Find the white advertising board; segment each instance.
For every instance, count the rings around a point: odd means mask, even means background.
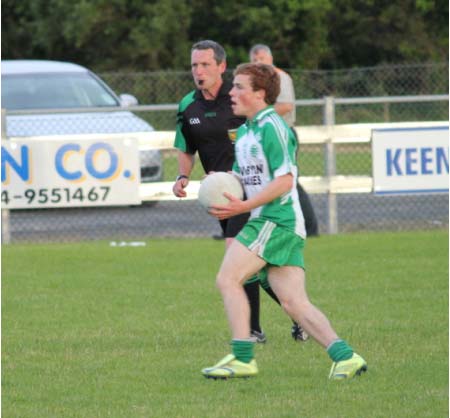
[[[1,200],[3,209],[95,206],[140,204],[139,192],[140,170],[138,144],[136,139],[108,138],[107,136],[101,139],[66,140],[42,139],[24,139],[6,140],[1,142],[1,177],[2,183]]]
[[[440,127],[388,129],[372,130],[372,158],[374,194],[440,193],[449,191],[449,126]]]

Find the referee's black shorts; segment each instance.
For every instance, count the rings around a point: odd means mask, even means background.
[[[234,238],[240,231],[249,219],[250,213],[245,213],[232,217],[228,219],[222,220],[219,221],[223,232],[223,236],[226,238]]]

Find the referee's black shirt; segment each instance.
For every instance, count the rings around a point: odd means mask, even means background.
[[[205,173],[212,171],[226,171],[231,170],[234,160],[234,145],[228,135],[228,129],[234,129],[245,123],[245,118],[234,115],[231,108],[231,99],[229,95],[232,86],[230,82],[224,81],[215,100],[206,100],[200,90],[195,90],[184,97],[180,103],[177,118],[177,128],[175,142],[175,147],[185,152],[192,154],[198,153]]]

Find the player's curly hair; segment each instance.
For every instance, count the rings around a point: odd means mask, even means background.
[[[241,74],[250,76],[250,81],[253,91],[261,90],[265,91],[265,102],[270,105],[274,104],[280,92],[280,78],[277,72],[273,66],[259,63],[247,63],[241,64],[234,71],[234,76]]]

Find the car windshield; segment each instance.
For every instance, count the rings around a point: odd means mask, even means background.
[[[8,109],[47,109],[70,108],[105,107],[118,106],[120,105],[116,98],[96,79],[88,73],[51,73],[47,74],[26,74],[2,75],[1,91],[2,107]]]

